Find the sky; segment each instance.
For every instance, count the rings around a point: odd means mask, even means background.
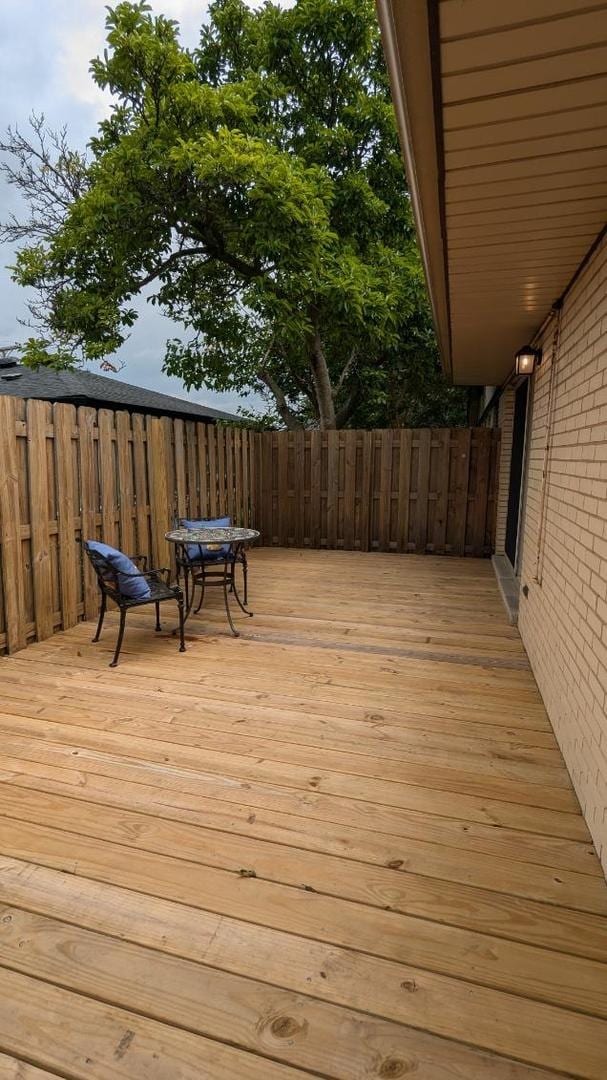
[[[102,53],[104,45],[104,24],[107,0],[0,0],[0,129],[4,132],[9,124],[26,130],[30,113],[44,113],[48,126],[55,129],[67,125],[70,144],[83,148],[108,108],[108,98],[94,84],[88,71],[91,58]],[[115,356],[123,366],[116,377],[132,383],[231,411],[243,403],[253,407],[260,402],[253,396],[246,401],[234,394],[219,394],[205,390],[187,393],[179,379],[165,375],[161,370],[165,339],[179,335],[180,330],[149,305],[140,302],[140,317],[129,339]],[[6,245],[0,245],[0,345],[8,345],[24,340],[32,333],[18,323],[18,318],[27,318],[25,290],[12,283],[7,265],[12,261],[12,250]],[[182,43],[191,47],[197,44],[198,32],[207,8],[206,0],[153,0],[154,11],[176,19],[180,23]],[[0,176],[0,219],[5,219],[12,210],[19,214],[20,204],[15,191]]]

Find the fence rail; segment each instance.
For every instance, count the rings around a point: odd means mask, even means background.
[[[266,544],[354,549],[483,556],[493,551],[499,447],[499,430],[475,427],[471,429],[414,429],[324,432],[277,432],[264,434],[261,445],[260,516]]]
[[[172,552],[164,537],[176,517],[232,516],[234,521],[260,529],[264,544],[484,555],[493,549],[499,432],[482,429],[259,433],[189,422],[0,396],[0,650],[12,652],[97,614],[96,584],[78,539],[96,537],[132,553],[146,554],[154,565],[169,565]]]

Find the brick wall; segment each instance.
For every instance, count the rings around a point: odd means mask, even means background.
[[[605,239],[567,296],[561,313],[560,338],[556,362],[551,372],[554,322],[547,328],[543,344],[545,359],[534,378],[530,406],[532,413],[524,509],[521,584],[529,587],[528,597],[520,596],[519,628],[542,695],[603,865],[607,868],[607,336],[607,243]],[[504,507],[500,499],[498,538],[503,543]],[[544,483],[543,474],[549,425],[551,430],[551,446]],[[507,478],[505,461],[501,473]]]
[[[498,425],[501,429],[501,443],[500,464],[498,472],[498,489],[496,527],[495,553],[503,556],[505,542],[511,449],[512,445],[514,406],[514,392],[511,388],[507,388],[500,398],[498,412]]]

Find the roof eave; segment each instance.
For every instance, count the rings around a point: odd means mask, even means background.
[[[442,154],[439,150],[442,138],[439,128],[440,102],[436,99],[432,52],[432,37],[427,0],[407,0],[406,9],[407,32],[398,37],[395,22],[399,15],[399,9],[392,0],[376,0],[384,50],[418,238],[444,372],[449,379],[453,378],[446,250],[444,235],[444,208],[442,204]],[[402,4],[400,14],[404,14]]]

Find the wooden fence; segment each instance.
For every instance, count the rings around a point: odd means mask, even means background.
[[[486,428],[317,432],[277,432],[264,434],[261,447],[259,514],[266,544],[372,550],[483,556],[493,552],[500,430]]]
[[[65,405],[0,396],[0,650],[15,651],[32,639],[47,639],[56,629],[72,627],[81,617],[94,618],[99,606],[94,577],[77,539],[96,537],[132,553],[146,554],[154,566],[170,566],[171,550],[163,535],[173,524],[175,515],[196,517],[229,514],[240,523],[251,524],[254,519],[252,494],[256,487],[255,463],[259,456],[259,434],[198,423]]]
[[[260,529],[265,544],[483,555],[493,550],[499,432],[482,429],[259,433],[189,422],[0,396],[0,650],[12,652],[97,614],[98,600],[95,581],[78,539],[96,537],[132,553],[146,554],[153,565],[169,566],[172,552],[164,537],[176,517],[232,516],[233,521]]]

